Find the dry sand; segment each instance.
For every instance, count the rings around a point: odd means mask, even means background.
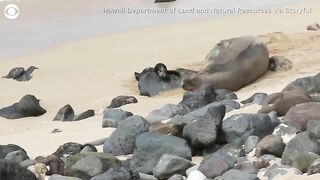
[[[19,82],[0,78],[1,92],[0,108],[13,104],[26,94],[32,94],[42,100],[41,105],[49,111],[41,117],[13,120],[0,119],[0,144],[14,143],[24,147],[31,157],[53,153],[58,146],[69,141],[84,143],[110,135],[113,129],[101,128],[102,111],[110,102],[113,97],[120,95],[135,95],[140,103],[122,107],[138,115],[146,116],[151,110],[159,108],[168,103],[176,103],[181,100],[183,91],[179,90],[163,93],[155,97],[150,98],[138,96],[137,85],[134,79],[133,72],[139,71],[148,66],[152,66],[159,62],[167,64],[169,68],[185,67],[195,69],[199,69],[203,63],[203,59],[219,40],[244,35],[259,35],[260,39],[268,44],[271,55],[284,55],[293,62],[293,69],[289,71],[280,73],[269,73],[250,85],[237,92],[239,99],[242,100],[256,92],[262,92],[271,93],[279,91],[287,84],[297,78],[317,74],[320,69],[320,32],[306,32],[306,25],[315,21],[320,21],[320,2],[314,0],[288,6],[296,8],[301,7],[312,8],[312,13],[300,15],[288,14],[279,14],[263,15],[259,14],[224,17],[218,19],[183,23],[143,29],[85,40],[19,58],[1,62],[0,71],[1,75],[5,75],[12,67],[35,65],[41,69],[34,72],[34,78],[28,82]],[[99,112],[97,116],[78,122],[56,122],[52,121],[58,109],[66,104],[71,104],[77,113],[92,108]],[[232,114],[246,112],[256,112],[257,108],[253,106],[230,113]],[[56,128],[63,130],[63,132],[54,134],[49,133]]]

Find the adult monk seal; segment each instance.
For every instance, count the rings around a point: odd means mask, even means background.
[[[249,36],[240,37],[227,40],[223,40],[219,43],[216,46],[206,57],[206,65],[197,73],[189,78],[184,79],[182,86],[184,90],[192,91],[200,87],[204,83],[212,85],[217,89],[226,89],[234,91],[238,90],[244,86],[252,82],[267,72],[269,64],[269,53],[267,48],[265,44],[257,41],[255,37]]]

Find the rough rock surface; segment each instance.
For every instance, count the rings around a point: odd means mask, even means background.
[[[111,104],[106,108],[117,108],[125,105],[134,103],[138,103],[138,100],[133,96],[119,96],[117,97],[113,99],[112,98]]]
[[[136,147],[133,153],[132,158],[130,162],[130,166],[131,168],[140,172],[145,173],[151,174],[153,172],[153,168],[156,166],[160,159],[163,154],[168,154],[175,155],[188,160],[191,160],[191,150],[187,143],[184,139],[178,137],[167,135],[155,133],[144,133],[137,137],[135,145]]]
[[[165,155],[162,155],[159,161],[153,170],[153,175],[158,178],[161,179],[167,179],[176,174],[185,175],[186,170],[194,165],[192,162],[186,159],[173,155],[167,154],[163,154]]]
[[[215,153],[207,157],[202,161],[200,166],[198,170],[202,172],[207,178],[214,178],[221,175],[230,169],[234,166],[237,160],[231,156],[226,154],[227,153]]]
[[[82,153],[84,154],[79,154],[70,156],[66,159],[65,166],[65,175],[74,177],[78,177],[84,180],[88,180],[93,177],[99,174],[101,174],[108,170],[110,168],[115,167],[119,167],[121,163],[118,159],[116,159],[113,155],[104,153]]]
[[[285,165],[293,166],[295,159],[297,159],[299,155],[310,152],[312,152],[316,154],[319,154],[320,152],[320,143],[315,139],[311,138],[309,133],[307,132],[304,132],[297,134],[286,146],[281,159],[281,163]]]
[[[131,112],[125,111],[121,109],[109,109],[104,112],[102,123],[102,127],[114,127],[116,128],[121,121],[133,115]]]
[[[121,122],[120,122],[118,127],[105,142],[103,147],[103,151],[107,153],[111,153],[115,155],[123,155],[132,154],[135,147],[135,145],[136,137],[141,134],[148,131],[150,125],[143,117],[139,116],[131,116]]]
[[[281,156],[284,150],[284,145],[283,141],[281,137],[276,135],[267,135],[257,144],[255,154],[256,152],[256,156],[259,157],[265,154],[269,154],[274,155],[278,157],[282,157]]]
[[[213,106],[209,108],[206,114],[205,113],[203,117],[201,117],[197,120],[186,125],[183,130],[183,137],[191,142],[192,146],[196,148],[209,146],[214,144],[216,140],[219,128],[224,117],[226,108],[222,105],[216,105],[218,106]]]
[[[252,135],[259,136],[257,137],[262,138],[267,135],[272,133],[274,129],[278,124],[280,122],[276,122],[271,119],[268,115],[264,114],[237,114],[239,115],[234,115],[226,119],[222,122],[222,128],[223,134],[225,137],[226,142],[231,143],[236,143],[243,144],[248,137]]]
[[[37,180],[34,174],[30,171],[26,169],[21,167],[19,164],[8,160],[0,159],[0,179],[3,180]]]
[[[41,102],[35,96],[31,95],[28,94],[28,95],[23,96],[18,103],[14,103],[13,105],[0,109],[0,117],[2,117],[8,119],[18,119],[27,117],[31,117],[40,116],[46,113],[46,110],[40,106],[39,102]]]

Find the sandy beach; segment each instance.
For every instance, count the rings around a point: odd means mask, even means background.
[[[292,13],[253,14],[239,15],[180,23],[144,28],[81,40],[76,42],[68,43],[43,51],[5,60],[0,62],[0,73],[2,77],[12,68],[18,66],[26,67],[32,65],[40,68],[33,73],[34,78],[28,82],[18,82],[1,78],[0,83],[1,94],[0,107],[5,107],[17,102],[23,95],[32,94],[41,100],[40,104],[46,109],[47,113],[39,117],[25,118],[17,120],[8,120],[0,117],[0,144],[17,144],[26,149],[30,157],[34,158],[39,155],[48,155],[54,152],[59,145],[68,142],[86,143],[91,141],[109,136],[114,129],[110,128],[101,128],[102,112],[109,104],[113,98],[119,95],[134,95],[140,103],[127,105],[122,108],[137,115],[146,116],[150,111],[159,108],[168,103],[177,103],[181,100],[184,90],[175,90],[163,93],[151,98],[140,96],[137,87],[137,83],[134,78],[133,73],[160,62],[166,64],[170,70],[180,67],[199,70],[204,63],[204,58],[217,42],[223,39],[246,35],[254,35],[267,44],[271,55],[282,55],[293,61],[293,68],[289,71],[278,73],[270,72],[251,84],[236,92],[241,101],[256,92],[274,93],[281,90],[290,82],[298,78],[317,74],[320,70],[320,32],[306,32],[306,25],[320,20],[320,1],[312,0],[301,3],[291,4],[280,8],[312,8],[312,13],[296,14]],[[97,116],[78,122],[57,122],[52,120],[60,108],[69,103],[78,113],[92,108],[97,112]],[[256,112],[258,108],[253,106],[230,112],[227,116],[244,112]],[[61,129],[61,133],[52,134],[51,131],[56,128]]]

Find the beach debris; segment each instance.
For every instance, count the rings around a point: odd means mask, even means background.
[[[63,132],[61,131],[63,130],[59,129],[56,128],[51,131],[52,134],[57,133]]]
[[[28,81],[33,78],[32,77],[31,75],[34,70],[38,69],[40,69],[34,66],[30,66],[26,71],[23,67],[17,67],[12,69],[8,74],[9,75],[7,75],[2,78],[13,79],[19,81]]]

